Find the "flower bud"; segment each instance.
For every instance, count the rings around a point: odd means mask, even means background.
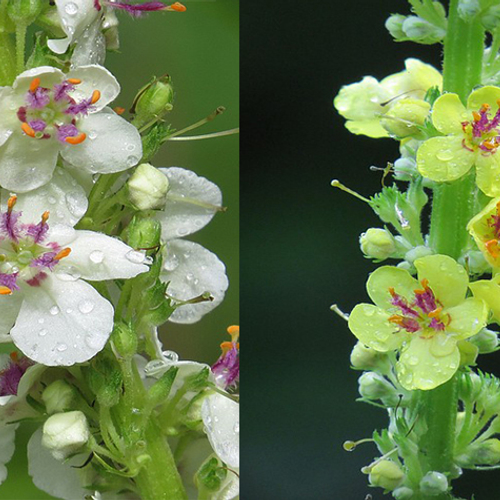
[[[491,466],[496,465],[500,462],[500,439],[491,438],[472,446],[468,454],[471,459],[471,463],[474,465],[487,465]]]
[[[86,417],[81,411],[71,411],[73,412],[60,413],[53,415],[47,419],[43,427],[42,445],[51,451],[52,455],[58,460],[63,460],[70,455],[80,450],[86,444],[90,437],[90,434]]]
[[[444,493],[448,490],[448,481],[445,475],[439,472],[435,471],[430,471],[421,479],[420,484],[420,488],[421,492],[425,495],[434,496]]]
[[[485,354],[493,352],[497,349],[499,343],[498,338],[498,333],[487,328],[483,328],[479,333],[468,339],[470,343],[474,344],[479,350],[479,354]]]
[[[447,32],[443,29],[433,25],[427,21],[417,16],[408,16],[404,21],[402,25],[402,29],[407,37],[408,38],[418,43],[427,44],[432,44],[440,42],[444,37]]]
[[[411,157],[400,157],[394,162],[393,169],[395,178],[399,180],[408,181],[412,179],[415,175],[416,171],[416,162],[415,158]]]
[[[41,0],[11,0],[8,5],[7,11],[11,20],[16,24],[27,26],[31,25],[34,22],[41,12],[43,4]]]
[[[462,340],[457,343],[457,347],[459,348],[460,356],[460,366],[468,366],[475,365],[476,361],[479,351],[477,346],[471,343],[467,340]]]
[[[485,29],[491,32],[495,31],[498,27],[500,23],[500,5],[493,5],[487,9],[485,13],[481,17],[481,21]]]
[[[137,334],[127,325],[123,323],[117,323],[114,328],[111,337],[114,346],[118,354],[123,358],[130,359],[136,354],[138,346]]]
[[[169,187],[168,177],[147,162],[137,167],[128,182],[128,191],[130,199],[134,206],[140,210],[146,210],[159,209],[165,206],[167,194]]]
[[[369,481],[371,485],[380,487],[391,491],[398,487],[403,482],[405,475],[399,466],[394,462],[387,460],[380,460],[371,470],[369,476]]]
[[[416,259],[430,255],[434,254],[433,253],[432,249],[423,245],[422,245],[415,247],[408,251],[405,255],[405,260],[409,262],[411,264],[413,264]]]
[[[152,249],[160,245],[161,229],[161,224],[156,220],[149,218],[144,218],[136,215],[131,221],[128,228],[128,243],[132,248],[139,249]]]
[[[470,250],[464,254],[458,259],[458,263],[467,268],[467,266],[471,274],[480,274],[491,273],[491,266],[486,260],[482,252],[478,250]]]
[[[358,380],[359,388],[359,392],[362,397],[372,400],[381,399],[389,406],[395,406],[399,400],[395,387],[382,376],[374,372],[364,372]]]
[[[423,126],[430,110],[430,104],[420,99],[407,99],[398,100],[381,119],[381,124],[389,133],[401,138],[407,137],[419,133],[419,126]]]
[[[369,347],[358,341],[352,350],[350,358],[353,368],[361,370],[372,370],[376,368],[381,372],[385,372],[390,366],[388,355],[385,353],[377,351]]]
[[[396,500],[410,500],[412,499],[414,495],[414,491],[407,487],[403,486],[398,488],[392,492],[393,498]]]
[[[362,233],[359,239],[361,250],[366,257],[378,260],[379,261],[389,258],[396,250],[394,238],[390,232],[384,229],[376,228],[370,228],[364,233]]]
[[[173,104],[174,93],[170,77],[167,75],[159,78],[155,78],[142,89],[141,89],[136,97],[134,105],[135,118],[133,122],[135,126],[139,128],[161,117],[166,113],[173,109]]]
[[[385,26],[393,38],[397,40],[406,39],[406,36],[402,28],[404,22],[407,16],[396,14],[390,16],[385,23]]]
[[[69,385],[66,381],[59,379],[50,384],[42,393],[42,399],[45,404],[47,412],[50,414],[62,412],[71,408],[75,400],[76,393],[73,387]]]

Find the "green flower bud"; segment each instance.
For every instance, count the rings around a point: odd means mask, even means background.
[[[31,25],[37,18],[41,12],[43,4],[41,0],[11,0],[8,5],[7,10],[10,19],[16,24],[27,26]]]
[[[389,258],[396,250],[395,242],[394,238],[390,232],[384,229],[376,228],[370,228],[364,233],[362,233],[359,239],[361,250],[365,256],[380,261]]]
[[[139,128],[161,117],[165,114],[173,109],[173,105],[174,93],[170,77],[166,75],[159,78],[155,78],[138,92],[134,102],[133,109],[135,117],[133,122],[135,126]]]
[[[387,20],[385,24],[386,28],[393,37],[397,40],[406,39],[406,36],[402,28],[404,22],[407,16],[396,14],[390,16]]]
[[[493,438],[471,446],[468,454],[471,460],[471,464],[476,465],[487,465],[491,466],[496,465],[500,462],[500,440]]]
[[[122,358],[132,358],[137,353],[138,343],[137,336],[130,326],[122,323],[117,323],[115,326],[111,336],[111,339],[116,350]]]
[[[42,399],[45,404],[47,412],[50,414],[62,412],[69,409],[73,406],[76,396],[75,389],[66,382],[66,381],[59,379],[50,384],[42,393]]]
[[[414,495],[414,491],[407,487],[403,486],[398,488],[392,492],[393,498],[396,500],[408,500],[412,499]]]
[[[148,398],[152,407],[154,407],[163,402],[167,399],[169,395],[178,372],[178,367],[172,367],[161,376],[148,391]]]
[[[391,134],[403,138],[420,133],[419,126],[423,126],[430,112],[430,104],[420,99],[411,99],[408,98],[397,101],[386,114],[381,117],[381,125]]]
[[[491,266],[484,257],[482,252],[478,250],[470,250],[459,258],[458,262],[465,267],[468,268],[471,274],[478,274],[491,273]]]
[[[444,37],[447,32],[443,29],[433,25],[427,21],[417,16],[408,16],[403,23],[402,28],[407,38],[415,42],[425,44],[432,44],[440,42]]]
[[[358,380],[360,395],[366,399],[373,400],[381,399],[389,406],[395,406],[399,400],[397,392],[394,386],[382,376],[374,372],[364,372]]]
[[[195,476],[195,482],[199,490],[201,497],[201,492],[205,493],[210,492],[217,492],[221,487],[228,473],[228,472],[219,461],[216,457],[210,457],[200,468]]]
[[[420,489],[423,494],[431,496],[436,496],[447,491],[448,489],[448,481],[447,477],[443,474],[439,472],[435,471],[430,471],[421,479],[420,484]]]
[[[369,481],[371,485],[380,487],[390,491],[396,489],[403,482],[405,475],[399,466],[394,462],[387,460],[380,460],[371,470],[369,476]]]
[[[390,362],[387,353],[377,351],[369,347],[358,341],[352,350],[350,358],[353,368],[361,370],[369,370],[378,369],[376,370],[383,373],[390,369]]]
[[[470,21],[474,17],[481,11],[481,7],[478,0],[459,0],[458,5],[458,12],[461,18],[466,21]]]
[[[487,328],[483,328],[479,333],[468,339],[470,343],[474,344],[479,350],[479,354],[485,354],[493,352],[497,349],[499,343],[498,336],[497,332],[491,330]]]
[[[498,27],[500,23],[500,5],[494,5],[487,9],[486,11],[482,17],[481,16],[481,21],[486,30],[491,32],[495,31]]]
[[[132,248],[139,249],[152,249],[160,246],[161,224],[156,220],[149,218],[144,218],[140,216],[135,216],[131,221],[128,228],[128,243]]]
[[[90,437],[90,433],[86,417],[81,411],[71,411],[73,412],[60,413],[53,415],[47,419],[43,427],[42,445],[51,451],[51,454],[58,460],[63,460],[70,455],[80,450],[88,441]]]
[[[159,170],[148,163],[144,163],[137,167],[128,182],[128,192],[130,200],[137,209],[142,210],[146,210],[159,209],[165,206],[167,194],[169,187],[168,177]]]
[[[411,264],[417,259],[423,257],[433,254],[433,250],[428,247],[421,245],[416,247],[415,247],[408,251],[405,255],[405,260]]]
[[[457,347],[459,348],[460,356],[460,366],[468,366],[475,365],[476,361],[479,351],[477,346],[473,344],[466,340],[462,340],[457,343]]]

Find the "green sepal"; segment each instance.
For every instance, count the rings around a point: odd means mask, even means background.
[[[148,131],[142,136],[143,156],[141,162],[142,163],[150,161],[155,155],[167,139],[173,132],[170,125],[162,122],[158,122],[148,129]]]
[[[38,17],[42,11],[43,5],[42,0],[11,0],[8,5],[7,10],[9,18],[16,24],[27,26],[31,25]]]
[[[128,325],[124,323],[116,323],[111,336],[111,340],[116,350],[121,357],[129,359],[133,357],[137,353],[138,343],[137,335],[131,325]]]
[[[69,62],[64,59],[65,55],[57,56],[47,47],[47,37],[45,33],[39,32],[34,35],[34,44],[33,49],[26,63],[26,69],[30,69],[42,66],[51,66],[62,70],[67,68]]]
[[[222,463],[215,457],[210,458],[202,464],[195,477],[195,481],[200,492],[208,490],[210,492],[216,492],[221,488],[223,481],[227,478],[228,471],[224,468]]]
[[[207,367],[200,370],[200,371],[185,378],[184,385],[184,389],[188,392],[190,391],[195,392],[199,392],[203,390],[209,386],[208,380],[210,373],[210,369]]]
[[[166,372],[153,384],[148,391],[147,396],[149,400],[150,405],[154,407],[164,402],[168,398],[177,375],[179,368],[174,366]]]
[[[161,224],[157,220],[150,218],[146,218],[136,214],[132,219],[127,230],[127,239],[129,246],[135,249],[145,249],[150,250],[160,248],[161,228]]]
[[[119,401],[123,382],[121,370],[116,365],[107,352],[102,355],[94,358],[91,364],[84,372],[91,390],[96,394],[99,404],[103,406],[110,407],[115,406]]]

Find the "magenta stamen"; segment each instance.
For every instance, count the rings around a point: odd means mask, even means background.
[[[51,99],[49,93],[49,89],[39,87],[33,92],[29,91],[26,95],[26,102],[28,106],[33,109],[43,109],[49,104]]]
[[[119,9],[124,10],[131,15],[135,17],[138,17],[145,13],[165,10],[166,6],[161,2],[151,1],[153,2],[147,2],[140,4],[129,4],[125,2],[113,2],[109,4],[110,7]]]
[[[17,395],[19,383],[22,377],[26,372],[28,368],[34,364],[32,361],[25,357],[23,357],[16,361],[11,359],[7,367],[0,372],[0,396]]]
[[[222,354],[215,364],[211,368],[216,378],[217,385],[225,389],[236,386],[239,380],[239,355],[237,347],[235,343],[232,343],[232,348]]]
[[[11,212],[9,211],[0,215],[0,233],[2,232],[15,243],[17,244],[21,229],[18,227],[17,223],[22,214],[21,212]]]
[[[19,286],[17,285],[17,281],[18,273],[8,274],[0,273],[0,285],[7,287],[11,290],[19,290]]]

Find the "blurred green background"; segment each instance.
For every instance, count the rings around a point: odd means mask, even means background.
[[[120,26],[121,52],[108,55],[106,65],[120,82],[123,91],[114,104],[129,109],[137,90],[153,77],[167,73],[172,77],[176,93],[174,109],[167,119],[177,129],[181,129],[205,117],[222,104],[227,108],[225,113],[209,124],[188,134],[193,135],[219,131],[238,127],[239,116],[239,0],[186,0],[187,11],[183,13],[156,13],[136,20],[118,12]],[[152,162],[159,167],[177,166],[192,170],[214,182],[221,188],[228,211],[216,216],[209,225],[191,238],[215,253],[226,264],[230,285],[225,301],[210,314],[194,325],[182,325],[166,324],[161,333],[165,349],[174,350],[184,359],[194,359],[212,364],[220,354],[219,344],[229,338],[225,330],[227,326],[239,323],[239,168],[238,135],[208,140],[188,142],[168,142]],[[51,498],[33,487],[26,471],[25,449],[30,428],[18,434],[17,453],[8,467],[9,477],[0,487],[0,499],[5,500],[39,500]]]

